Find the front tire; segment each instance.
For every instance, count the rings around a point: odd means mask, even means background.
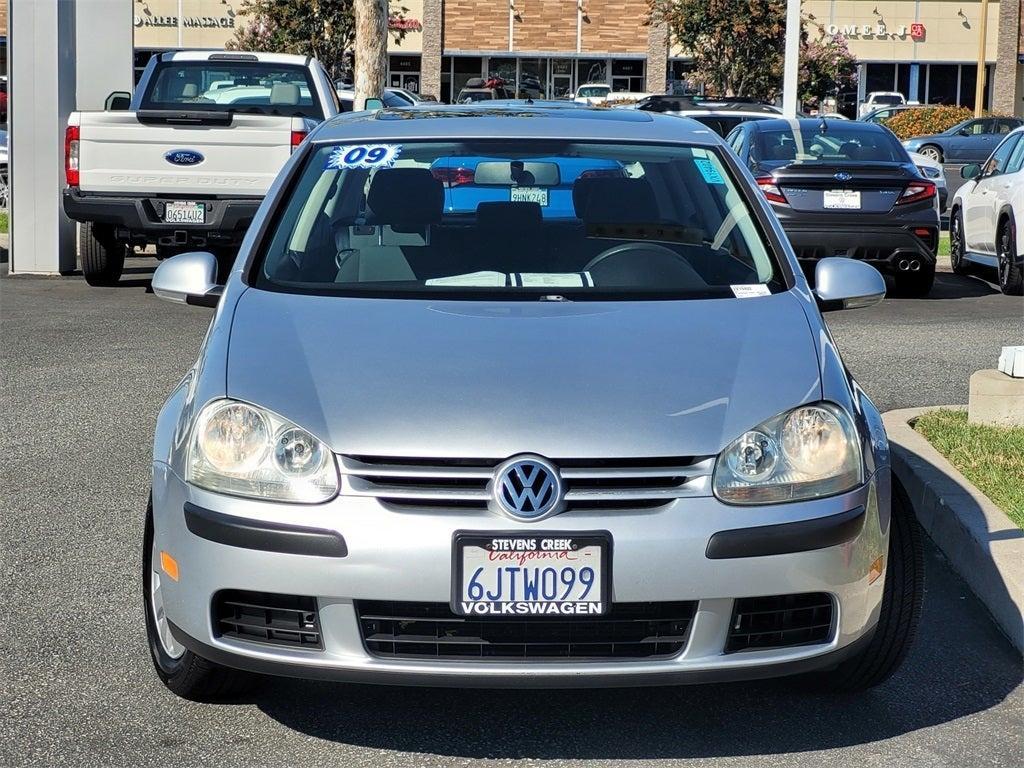
[[[216,700],[232,696],[247,689],[252,684],[253,676],[211,662],[186,649],[172,635],[164,612],[161,579],[168,578],[158,566],[159,554],[156,550],[153,529],[152,501],[150,500],[145,523],[142,578],[147,639],[152,661],[157,674],[166,687],[180,697],[200,701]]]
[[[1018,262],[1016,240],[1015,221],[1011,218],[1007,218],[1001,226],[997,238],[998,266],[999,286],[1004,295],[1021,295],[1024,291],[1024,270]]]
[[[942,149],[940,147],[933,145],[926,145],[917,150],[918,153],[927,158],[935,162],[942,163],[944,160]]]
[[[112,234],[105,227],[97,226],[90,222],[85,222],[80,225],[79,247],[82,269],[86,282],[92,286],[109,286],[117,284],[121,276],[127,251],[126,245],[115,241]]]
[[[883,683],[899,669],[914,639],[919,621],[924,588],[924,558],[922,537],[919,526],[904,490],[894,478],[893,488],[889,545],[880,617],[872,638],[864,649],[829,672],[823,673],[821,680],[831,690],[849,692],[863,691]]]
[[[950,258],[952,271],[958,275],[965,275],[968,271],[968,266],[965,257],[966,253],[963,224],[962,211],[958,208],[952,215],[950,221]]]
[[[893,275],[894,285],[893,296],[908,298],[922,298],[928,295],[933,287],[935,276],[935,265],[924,263],[918,272],[900,272]]]

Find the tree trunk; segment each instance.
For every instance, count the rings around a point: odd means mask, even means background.
[[[387,69],[387,42],[388,0],[354,0],[355,30],[355,109],[363,109],[367,98],[381,98],[385,84]]]

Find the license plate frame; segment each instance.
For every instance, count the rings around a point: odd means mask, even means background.
[[[839,190],[824,190],[822,202],[824,208],[828,210],[862,210],[862,199],[860,190],[856,190],[838,189]]]
[[[542,207],[548,207],[550,198],[549,191],[546,187],[528,186],[510,188],[510,202],[533,202],[537,203]]]
[[[549,619],[565,621],[605,615],[611,610],[612,596],[611,592],[612,580],[613,540],[610,531],[546,531],[534,533],[525,533],[521,531],[455,531],[452,542],[451,585],[450,608],[455,615],[475,620],[504,619]],[[540,540],[570,540],[576,547],[575,551],[585,548],[597,547],[599,554],[599,571],[596,582],[600,589],[599,600],[571,601],[514,601],[518,603],[536,602],[550,604],[573,603],[593,603],[596,607],[577,613],[532,613],[528,611],[520,613],[480,613],[462,610],[465,559],[463,553],[466,547],[478,547],[496,540],[537,540],[537,549],[531,551],[540,551]],[[519,562],[509,559],[508,564],[514,566]],[[476,603],[485,603],[488,601],[472,601]]]
[[[175,224],[206,224],[206,207],[204,203],[196,201],[172,201],[165,204],[163,217],[164,223]],[[187,213],[192,213],[191,217],[184,216]]]

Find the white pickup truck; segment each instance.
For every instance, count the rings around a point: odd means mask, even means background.
[[[158,259],[186,250],[209,250],[228,267],[266,191],[295,148],[317,123],[340,112],[334,86],[317,59],[285,54],[186,51],[155,55],[150,61],[126,110],[71,113],[65,136],[66,181],[63,202],[67,216],[82,223],[79,241],[82,267],[87,282],[98,286],[118,281],[126,255],[136,247],[155,245]]]

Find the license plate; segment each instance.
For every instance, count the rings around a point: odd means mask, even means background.
[[[546,533],[542,535],[460,533],[455,536],[453,595],[452,608],[456,614],[484,617],[562,616],[567,617],[600,615],[608,611],[610,564],[610,537],[606,534]]]
[[[537,203],[543,207],[548,205],[549,196],[548,189],[540,187],[511,187],[511,202],[532,202]]]
[[[861,208],[861,195],[860,191],[852,190],[824,190],[823,206],[827,209],[835,209],[858,210]]]
[[[164,220],[167,223],[198,224],[205,224],[205,204],[196,202],[170,202],[165,205]]]

